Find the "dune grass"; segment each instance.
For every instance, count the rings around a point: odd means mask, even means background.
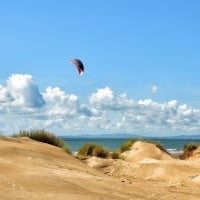
[[[109,154],[109,151],[107,149],[100,145],[91,143],[88,143],[84,145],[79,149],[78,154],[78,156],[94,156],[102,158],[107,158]]]
[[[119,151],[113,151],[115,152],[110,152],[109,154],[109,158],[110,157],[113,159],[122,159],[122,157]]]
[[[118,149],[114,151],[110,151],[104,147],[98,144],[90,143],[88,143],[84,145],[80,148],[78,152],[77,157],[82,159],[82,158],[90,156],[94,156],[102,158],[122,159],[123,159],[122,153],[126,151],[132,150],[131,149],[132,145],[137,141],[143,141],[147,143],[151,143],[153,144],[162,151],[168,154],[170,154],[164,147],[163,145],[158,142],[149,140],[146,141],[140,138],[138,139],[130,138],[122,144]]]
[[[143,141],[147,143],[151,143],[153,144],[163,152],[164,152],[172,156],[165,148],[161,143],[156,141],[150,140],[137,139],[129,138],[120,146],[118,150],[111,152],[109,151],[105,148],[104,147],[97,144],[86,144],[82,147],[80,149],[78,152],[78,156],[85,157],[90,156],[94,156],[103,158],[122,159],[124,158],[120,155],[124,152],[130,150],[133,144],[137,141]],[[188,144],[184,146],[184,151],[181,155],[177,155],[175,158],[181,159],[185,159],[191,156],[192,156],[193,151],[195,151],[200,145],[196,144]]]
[[[132,145],[137,141],[141,141],[154,144],[154,145],[162,151],[168,154],[170,154],[164,147],[161,143],[155,141],[149,140],[145,140],[140,138],[138,139],[129,138],[131,139],[129,139],[122,144],[120,148],[120,152],[122,153],[131,149]]]
[[[129,139],[122,144],[120,148],[120,152],[122,153],[131,149],[131,146],[137,141],[135,139],[131,138]]]
[[[147,141],[148,143],[152,143],[153,144],[163,152],[164,152],[170,155],[170,154],[160,142],[154,141]]]
[[[193,153],[198,147],[199,145],[200,147],[200,145],[194,144],[190,143],[192,144],[186,144],[184,147],[183,153],[179,156],[181,160],[182,159],[186,159],[190,157],[190,155],[191,157]]]
[[[29,131],[24,130],[20,130],[20,132],[16,134],[13,135],[13,137],[27,137],[32,139],[38,141],[49,144],[56,146],[63,149],[66,152],[70,154],[71,154],[71,150],[70,149],[65,143],[63,140],[55,136],[54,134],[47,131],[43,129],[37,129],[33,130],[29,130]]]

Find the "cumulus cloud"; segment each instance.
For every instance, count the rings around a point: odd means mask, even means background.
[[[7,86],[1,90],[4,94],[3,96],[7,98],[7,101],[11,103],[11,105],[16,106],[36,107],[41,107],[44,103],[44,101],[41,94],[40,93],[38,87],[34,84],[33,77],[30,75],[16,74],[14,74],[9,77],[7,81]]]
[[[112,90],[108,87],[106,87],[102,89],[98,89],[97,92],[92,94],[89,98],[90,105],[91,104],[92,104],[98,107],[111,106],[115,103],[114,102],[115,97]]]
[[[13,99],[11,95],[8,91],[9,90],[1,85],[0,86],[0,103],[5,103],[13,100]]]
[[[121,110],[128,109],[128,108],[136,106],[136,102],[132,99],[129,99],[126,94],[118,94],[120,95],[114,94],[114,92],[108,87],[104,87],[106,88],[98,89],[97,92],[91,94],[91,96],[89,96],[89,102],[92,107],[98,108],[104,110],[104,109],[113,110]]]
[[[158,133],[162,134],[162,132],[168,133],[175,132],[180,132],[180,133],[200,130],[200,120],[198,120],[200,115],[200,110],[192,108],[185,104],[183,105],[179,104],[177,100],[172,100],[168,102],[161,103],[153,101],[152,99],[148,99],[136,100],[130,98],[125,94],[116,94],[109,88],[107,87],[102,89],[98,89],[97,92],[92,94],[89,98],[90,106],[95,108],[99,111],[103,111],[102,117],[106,122],[105,129],[108,129],[108,127],[112,130],[136,132],[143,132]],[[106,121],[105,119],[111,119]]]
[[[76,115],[79,107],[78,97],[72,94],[71,95],[67,94],[59,88],[57,87],[53,88],[51,87],[47,87],[46,91],[43,94],[43,96],[47,105],[46,110],[47,108],[47,115],[50,116],[55,116],[72,117]]]
[[[81,103],[78,96],[67,93],[58,87],[47,87],[43,93],[40,92],[31,75],[14,74],[9,77],[5,86],[0,85],[0,116],[0,123],[3,132],[13,133],[19,131],[20,129],[43,128],[59,134],[90,133],[128,132],[133,133],[150,135],[175,133],[173,134],[194,133],[200,131],[200,109],[196,109],[186,104],[180,104],[177,100],[173,100],[166,102],[157,102],[151,99],[140,99],[138,100],[131,98],[125,93],[118,94],[108,87],[98,89],[88,96],[88,101]]]

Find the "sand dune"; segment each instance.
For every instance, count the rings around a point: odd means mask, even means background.
[[[156,161],[159,160],[171,160],[172,158],[171,156],[157,147],[156,146],[155,144],[146,142],[138,141],[132,145],[131,150],[125,152],[121,155],[125,158],[126,161],[131,162],[148,162],[148,160],[151,160],[152,163],[154,159]]]
[[[195,152],[193,157],[189,160],[181,160],[173,158],[172,156],[158,148],[155,144],[144,142],[139,141],[134,143],[132,147],[129,151],[122,153],[124,160],[108,160],[97,158],[90,158],[87,162],[89,166],[99,169],[105,173],[120,177],[125,177],[123,176],[145,180],[161,181],[178,182],[194,182],[200,185],[200,162],[194,160],[198,154],[199,156],[199,151]]]
[[[191,157],[188,158],[188,160],[199,160],[200,162],[200,147],[198,147],[193,153]]]
[[[0,137],[0,199],[8,200],[19,199],[51,199],[58,200],[63,199],[76,200],[80,199],[91,200],[109,200],[114,199],[119,200],[128,199],[126,200],[157,199],[179,199],[183,200],[189,198],[194,200],[199,199],[200,193],[199,188],[200,184],[199,175],[199,161],[178,161],[174,159],[168,158],[162,155],[150,157],[153,162],[147,161],[145,155],[141,160],[138,155],[137,161],[131,159],[125,160],[109,160],[93,158],[88,159],[88,165],[70,155],[67,154],[60,149],[50,145],[38,142],[25,138],[16,139],[7,137]],[[162,176],[169,176],[170,173],[177,178],[171,180],[165,179],[161,179]],[[178,179],[182,176],[187,173],[187,178],[183,179]],[[135,151],[133,147],[132,151]]]

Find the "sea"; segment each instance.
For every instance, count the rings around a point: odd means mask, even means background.
[[[128,140],[128,138],[74,138],[62,137],[62,139],[70,148],[73,154],[76,154],[83,145],[87,143],[93,143],[98,144],[103,146],[111,151],[113,151],[119,149],[122,144]],[[159,142],[169,153],[176,154],[182,153],[184,149],[184,146],[188,144],[200,144],[200,139],[179,139],[159,138],[152,138],[148,139],[149,138],[143,140]]]

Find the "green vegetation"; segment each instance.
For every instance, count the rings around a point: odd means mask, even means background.
[[[200,145],[194,144],[188,144],[184,146],[184,148],[183,153],[179,156],[181,160],[182,159],[186,159],[190,157],[191,155],[192,157],[193,151],[195,151],[198,147]]]
[[[20,130],[20,132],[16,134],[13,135],[13,137],[27,137],[32,139],[38,141],[49,144],[56,146],[63,149],[66,152],[70,154],[71,154],[71,152],[69,148],[64,142],[63,140],[55,136],[54,134],[44,130],[45,129],[37,129],[35,130],[26,131],[24,130]]]
[[[78,156],[94,156],[102,158],[107,158],[109,154],[109,151],[105,148],[97,144],[93,144],[90,143],[86,144],[82,147],[80,148],[78,152]]]
[[[119,151],[109,152],[109,150],[102,146],[97,144],[90,143],[83,145],[79,150],[77,156],[78,158],[83,159],[84,157],[91,156],[95,156],[101,158],[108,158],[117,159],[121,159],[121,155]]]
[[[121,159],[122,158],[120,154],[120,152],[114,151],[115,152],[111,152],[109,155],[109,157],[111,157],[113,159]]]
[[[122,144],[120,148],[120,152],[122,153],[131,149],[131,147],[136,140],[135,140],[132,138],[129,139]]]

